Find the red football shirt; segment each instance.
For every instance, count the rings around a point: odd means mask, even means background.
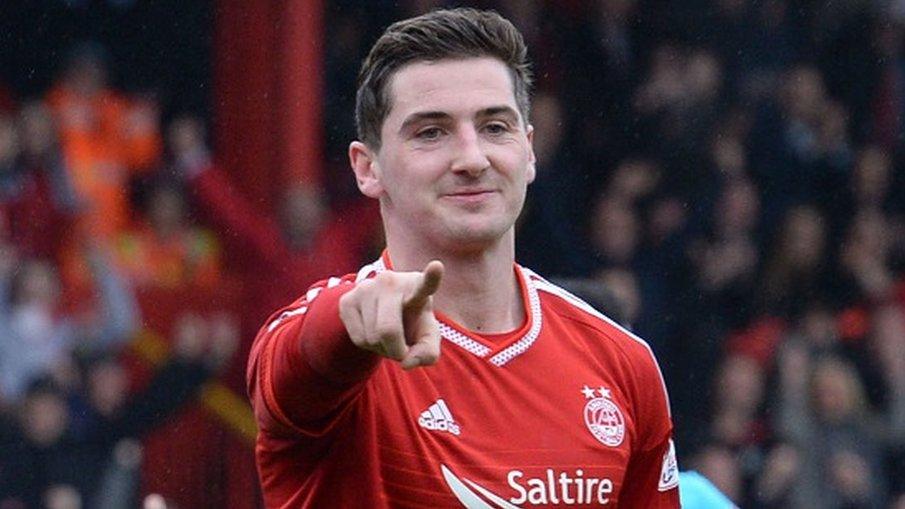
[[[338,298],[361,280],[387,268],[388,259],[364,267],[359,273],[318,283],[302,298],[272,316],[258,335],[249,360],[248,385],[259,426],[256,455],[267,507],[438,507],[501,508],[545,506],[679,508],[678,481],[667,396],[660,371],[648,345],[568,293],[522,267],[515,266],[528,319],[518,330],[503,335],[481,335],[467,330],[437,312],[445,345],[437,365],[406,372],[396,363],[357,349],[347,337],[338,315]]]

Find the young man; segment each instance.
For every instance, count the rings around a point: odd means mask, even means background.
[[[534,175],[533,132],[528,120],[530,78],[523,39],[513,26],[495,13],[459,9],[435,12],[391,25],[375,45],[362,67],[356,110],[360,140],[350,144],[350,159],[361,192],[379,201],[388,244],[382,258],[351,276],[327,279],[275,315],[263,326],[251,353],[248,374],[249,391],[260,428],[256,454],[267,507],[443,507],[502,508],[538,506],[678,507],[677,475],[667,397],[659,370],[648,346],[574,297],[514,262],[514,224]]]

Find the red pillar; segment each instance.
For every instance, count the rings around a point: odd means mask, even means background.
[[[319,186],[322,175],[323,147],[322,113],[323,75],[323,0],[285,0],[282,4],[280,39],[280,50],[277,55],[279,79],[277,83],[278,117],[279,166],[284,182],[302,182]]]
[[[223,0],[217,5],[214,50],[214,92],[213,125],[214,151],[218,160],[233,176],[237,185],[254,200],[267,198],[275,160],[274,156],[271,84],[274,64],[273,53],[275,46],[272,42],[274,31],[271,12],[272,2],[246,2]]]
[[[290,182],[320,183],[323,135],[321,121],[323,78],[323,7],[322,0],[252,1],[220,0],[216,13],[214,79],[214,145],[217,158],[234,177],[238,185],[251,198],[272,209],[282,190]]]

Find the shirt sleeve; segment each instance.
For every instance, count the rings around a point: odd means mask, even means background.
[[[654,509],[665,508],[679,508],[678,471],[675,456],[674,444],[671,438],[667,438],[656,447],[646,451],[640,451],[633,455],[625,476],[625,482],[620,499],[620,506],[631,507],[642,507]]]
[[[620,506],[631,507],[642,507],[654,509],[680,508],[678,484],[678,468],[672,436],[672,425],[666,388],[656,360],[645,344],[635,371],[636,405],[639,426],[638,441],[628,465],[620,498]]]
[[[319,437],[329,434],[380,362],[380,357],[355,347],[348,337],[339,316],[339,298],[355,286],[350,280],[331,279],[327,284],[317,284],[309,290],[306,296],[272,316],[260,331],[251,350],[247,374],[248,390],[258,425],[263,430],[278,434],[299,434],[310,437]]]

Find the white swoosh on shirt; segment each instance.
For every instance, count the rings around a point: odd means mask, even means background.
[[[441,464],[441,471],[446,482],[453,493],[466,509],[521,509],[506,500],[474,482],[468,479],[463,480],[491,501],[496,503],[496,506],[492,506],[479,497],[475,492],[464,483],[445,465]]]

